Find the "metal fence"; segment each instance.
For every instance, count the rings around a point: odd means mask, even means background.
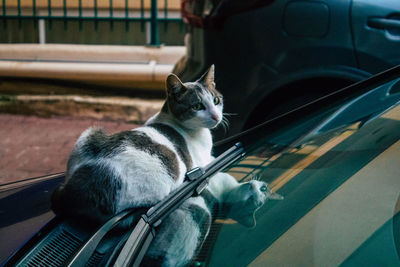
[[[131,22],[140,23],[141,31],[147,33],[147,45],[160,46],[160,38],[159,27],[162,23],[164,27],[164,31],[168,31],[169,23],[172,22],[179,23],[182,32],[183,30],[183,22],[179,10],[179,1],[173,0],[174,4],[172,8],[168,0],[74,0],[0,0],[0,4],[2,12],[0,16],[4,28],[8,26],[7,23],[11,20],[17,20],[20,26],[24,20],[30,20],[34,22],[34,27],[38,29],[38,37],[39,43],[46,43],[46,28],[52,28],[54,21],[64,21],[64,28],[67,29],[69,21],[76,21],[79,25],[80,30],[84,22],[91,21],[94,25],[94,30],[98,30],[98,23],[106,21],[109,23],[111,31],[113,30],[115,22],[124,22],[126,33],[130,28]]]

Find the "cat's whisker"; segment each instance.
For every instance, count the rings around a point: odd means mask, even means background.
[[[223,113],[224,116],[235,116],[239,114],[236,113]]]
[[[250,179],[250,180],[261,181],[261,176],[258,174],[253,174]]]
[[[229,127],[230,123],[229,125],[229,120],[225,117],[223,117],[221,122],[220,124],[224,131],[224,133],[225,135],[228,131]]]
[[[221,124],[220,124],[223,129],[225,135],[227,132],[226,125],[225,125],[223,121],[222,120]]]
[[[225,122],[226,128],[229,129],[230,125],[230,123],[228,119],[226,117]]]
[[[227,117],[223,117],[222,119],[222,123],[223,122],[229,125],[229,121]]]

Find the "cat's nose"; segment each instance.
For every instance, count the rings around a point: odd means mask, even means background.
[[[264,202],[262,200],[259,200],[255,201],[255,203],[256,207],[260,207],[263,206]]]
[[[216,114],[211,114],[211,118],[215,121],[218,122],[219,120],[219,116]]]

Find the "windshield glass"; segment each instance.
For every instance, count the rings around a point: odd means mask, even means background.
[[[327,119],[323,125],[335,125],[324,130],[320,127],[305,136],[293,146],[289,143],[284,144],[285,136],[279,142],[279,135],[273,143],[289,146],[278,154],[271,153],[271,136],[254,145],[255,149],[242,160],[229,168],[226,172],[241,182],[255,180],[267,182],[272,190],[285,197],[282,201],[267,201],[256,213],[257,225],[253,228],[247,228],[231,219],[217,219],[211,228],[209,237],[195,260],[195,265],[224,266],[294,266],[359,265],[367,262],[373,265],[387,265],[391,266],[399,264],[398,250],[400,245],[399,225],[400,151],[400,107],[397,99],[376,109],[375,102],[388,103],[387,99],[377,97],[372,99],[368,97],[372,115],[365,117],[358,114],[359,119],[350,121],[348,112],[357,113],[356,105],[348,106],[349,102]],[[385,95],[391,99],[399,97],[397,92],[398,80],[386,84]],[[359,100],[355,101],[365,109],[367,102]]]

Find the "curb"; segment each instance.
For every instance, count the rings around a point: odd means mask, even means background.
[[[16,114],[23,115],[35,115],[41,117],[66,116],[82,118],[91,118],[100,120],[121,121],[129,123],[143,124],[149,118],[160,110],[165,100],[147,100],[123,97],[97,97],[73,95],[53,95],[49,96],[37,95],[4,96],[0,96],[0,113]]]

